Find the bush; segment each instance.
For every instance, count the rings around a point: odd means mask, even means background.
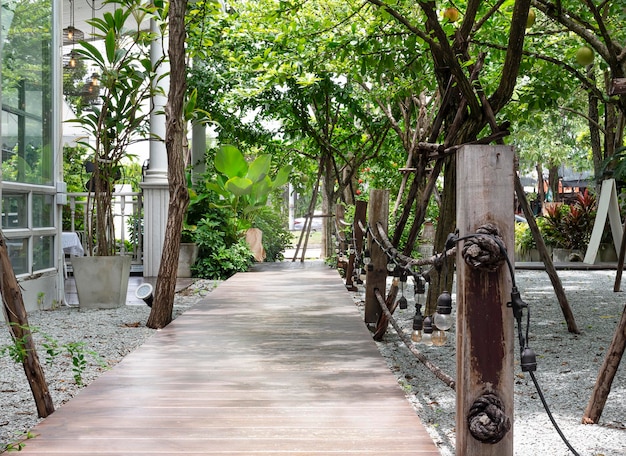
[[[207,251],[205,245],[205,255],[201,255],[191,269],[193,276],[207,279],[220,280],[224,280],[239,272],[247,271],[253,263],[253,256],[244,238],[229,246],[223,245],[215,245]]]
[[[281,261],[285,258],[283,254],[285,250],[292,242],[292,234],[287,230],[279,213],[268,206],[259,211],[253,223],[253,226],[260,229],[263,233],[262,243],[266,253],[266,257],[265,261],[271,262],[276,261]]]
[[[227,233],[231,230],[226,226],[228,218],[223,217],[220,210],[215,210],[207,213],[206,217],[200,220],[195,231],[195,240],[199,249],[198,259],[191,269],[193,276],[206,279],[224,280],[238,272],[247,271],[252,263],[252,253],[244,239],[234,238]]]
[[[596,199],[586,191],[582,194],[577,195],[576,202],[571,206],[564,204],[556,206],[549,206],[547,209],[547,214],[540,228],[542,228],[542,233],[547,245],[551,245],[559,248],[585,250],[589,242],[595,221],[596,211]]]

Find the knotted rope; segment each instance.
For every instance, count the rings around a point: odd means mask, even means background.
[[[486,393],[475,400],[470,409],[467,419],[469,430],[473,437],[481,442],[492,444],[498,443],[506,434],[510,430],[511,426],[510,420],[505,413],[504,406],[502,402],[498,396],[492,393]]]
[[[477,229],[476,234],[465,241],[462,251],[462,255],[466,263],[472,267],[492,272],[498,269],[505,259],[505,253],[501,247],[503,243],[502,239],[499,234],[498,228],[491,224],[486,224]],[[501,242],[499,244],[496,239]]]

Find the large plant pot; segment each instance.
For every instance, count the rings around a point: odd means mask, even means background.
[[[177,277],[182,278],[188,278],[192,277],[191,267],[197,259],[198,253],[198,248],[197,244],[193,243],[181,243],[180,246],[179,257],[177,271]]]
[[[71,258],[80,307],[88,309],[104,309],[120,307],[126,305],[126,300],[130,270],[131,256],[87,256]]]
[[[554,248],[552,252],[553,261],[556,263],[569,262],[581,262],[584,257],[583,251],[576,249],[570,249]]]

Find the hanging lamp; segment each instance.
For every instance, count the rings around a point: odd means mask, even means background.
[[[74,0],[69,0],[70,6],[70,25],[63,29],[63,45],[72,45],[75,43],[84,39],[84,32],[83,32],[75,27],[74,18]]]

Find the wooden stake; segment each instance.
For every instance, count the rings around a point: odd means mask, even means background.
[[[462,242],[457,248],[457,391],[456,424],[457,434],[456,447],[458,456],[513,456],[513,409],[514,321],[512,313],[506,304],[510,300],[511,284],[509,272],[505,263],[494,272],[479,270],[466,264],[462,256]],[[478,228],[488,223],[496,226],[509,252],[513,252],[514,239],[513,150],[507,146],[465,146],[459,150],[457,158],[457,221],[460,237],[474,233]],[[496,442],[487,443],[478,439],[476,429],[471,430],[468,421],[473,412],[488,404],[499,410],[510,427]]]
[[[610,392],[612,383],[616,375],[626,347],[626,307],[625,307],[611,343],[606,352],[605,358],[601,367],[591,396],[588,404],[585,410],[582,422],[585,424],[593,424],[598,423]]]
[[[368,234],[368,243],[370,252],[371,262],[367,274],[366,287],[365,314],[364,318],[366,324],[375,324],[378,320],[381,311],[375,293],[376,289],[380,290],[381,294],[386,295],[387,265],[387,257],[383,250],[373,241],[371,234]],[[375,230],[376,224],[381,222],[386,232],[388,228],[389,198],[389,190],[377,190],[375,189],[370,191],[369,208],[369,219],[368,224],[371,230]]]

